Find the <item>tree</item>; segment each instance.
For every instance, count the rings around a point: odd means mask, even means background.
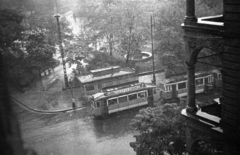
[[[70,67],[72,64],[76,64],[76,70],[74,70],[74,73],[77,75],[81,75],[86,73],[86,71],[82,63],[82,60],[88,60],[92,55],[90,54],[94,51],[92,47],[90,47],[91,43],[92,34],[93,34],[91,30],[85,30],[87,31],[82,31],[69,42],[65,42],[65,48],[66,58],[67,56],[66,63],[67,61]]]
[[[183,31],[181,25],[183,23],[183,19],[185,15],[185,0],[173,0],[171,1],[166,1],[162,2],[162,1],[157,2],[156,6],[155,19],[156,20],[155,27],[155,37],[156,47],[155,51],[157,52],[160,57],[160,61],[166,70],[168,74],[174,74],[182,72],[185,72],[186,69],[184,59],[185,61],[185,50],[183,36]],[[221,8],[222,4],[220,3],[210,2],[203,0],[197,0],[196,3],[197,8],[196,9],[196,16],[199,17],[220,14],[222,10]]]
[[[103,43],[107,48],[111,56],[113,51],[116,52],[130,55],[134,55],[134,53],[139,54],[140,49],[145,42],[147,37],[146,29],[143,27],[147,24],[145,22],[146,20],[144,12],[141,10],[143,3],[140,4],[135,2],[123,1],[107,0],[97,1],[100,3],[95,3],[95,1],[88,1],[84,3],[85,9],[85,17],[81,11],[81,18],[84,19],[84,29],[89,29],[93,30],[94,36],[93,34],[92,42],[99,42]],[[149,24],[150,17],[148,22]]]
[[[21,25],[21,24],[23,17],[21,13],[17,11],[13,10],[9,10],[5,9],[6,10],[0,10],[0,36],[1,34],[0,43],[0,52],[5,56],[11,54],[12,54],[9,49],[12,47],[14,47],[14,41],[22,39],[21,38],[21,34],[24,29],[23,28]]]
[[[123,67],[124,65],[125,67],[125,64],[123,60],[121,60],[109,55],[109,54],[102,52],[96,51],[95,50],[92,54],[91,58],[88,60],[87,61],[88,65],[86,69],[88,71],[95,69],[98,69],[106,67],[114,66],[118,65]]]
[[[33,30],[25,33],[25,43],[26,53],[25,60],[28,66],[31,67],[33,66],[38,68],[39,70],[47,66],[51,66],[49,64],[53,57],[53,53],[55,53],[55,48],[49,44],[46,34],[40,31],[33,31]]]
[[[140,110],[139,114],[136,115],[131,125],[135,130],[139,132],[139,135],[136,136],[136,141],[129,144],[133,147],[134,151],[141,155],[141,154],[148,155],[162,155],[165,153],[172,155],[176,154],[177,155],[181,155],[186,152],[185,147],[185,127],[183,123],[183,117],[181,117],[180,111],[184,108],[183,105],[171,104],[166,104],[159,107],[151,108],[150,107]]]
[[[9,79],[14,81],[18,81],[19,77],[23,74],[20,73],[24,73],[24,63],[23,58],[24,60],[24,53],[22,49],[21,51],[21,45],[22,33],[24,29],[21,25],[22,20],[23,18],[22,14],[18,11],[5,9],[6,10],[0,10],[0,36],[1,34],[0,43],[0,52],[1,56],[4,60],[2,64],[4,65],[3,68],[4,70],[1,71],[3,76],[7,76],[6,80],[7,79]]]

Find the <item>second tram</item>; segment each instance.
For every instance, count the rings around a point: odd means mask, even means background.
[[[160,91],[160,96],[161,100],[170,100],[174,98],[178,98],[187,96],[187,76],[179,76],[181,77],[176,77],[163,80],[159,85]],[[219,70],[213,70],[209,72],[205,72],[197,73],[195,75],[195,93],[200,93],[204,92],[206,93],[210,90],[212,89],[221,87],[221,84],[222,76]]]

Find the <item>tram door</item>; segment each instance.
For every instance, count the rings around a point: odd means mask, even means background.
[[[147,100],[148,98],[148,104],[149,106],[153,106],[154,99],[153,94],[153,89],[148,89],[148,95]]]
[[[153,89],[148,89],[148,97],[151,96],[153,96]]]
[[[176,84],[172,85],[172,98],[177,98],[178,94],[177,95],[176,85],[174,85]]]
[[[107,100],[103,100],[101,107],[102,105],[102,114],[107,114],[108,112]]]

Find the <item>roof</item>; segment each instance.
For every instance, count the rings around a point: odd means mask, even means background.
[[[156,86],[152,84],[138,83],[137,84],[133,84],[125,86],[112,88],[104,92],[99,92],[93,95],[92,96],[93,99],[96,100],[107,98],[109,98],[125,94],[137,91],[146,90],[148,88],[155,88]]]
[[[163,84],[168,84],[176,82],[186,81],[187,79],[187,75],[183,75],[179,76],[176,76],[165,79],[161,81],[159,82]],[[198,72],[196,73],[195,74],[195,79],[201,77],[205,76],[210,75],[210,72]],[[214,72],[217,72],[217,70],[214,70]]]
[[[111,69],[122,68],[119,66],[114,66],[110,67],[104,68],[92,70],[90,72],[92,73],[99,72]]]
[[[126,68],[120,68],[122,69],[118,72],[116,72],[112,74],[108,74],[100,76],[95,76],[92,74],[88,74],[90,75],[75,77],[82,83],[87,83],[94,82],[100,80],[112,78],[122,76],[131,74],[135,74],[135,71],[132,69],[128,67]],[[101,70],[103,71],[107,69],[105,69],[105,68]],[[96,72],[96,70],[92,71],[95,72]],[[99,71],[98,69],[97,71]]]

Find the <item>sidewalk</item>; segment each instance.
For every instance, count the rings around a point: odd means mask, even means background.
[[[24,93],[21,92],[16,89],[12,88],[9,88],[10,94],[11,97],[17,100],[19,104],[22,104],[30,109],[37,111],[52,112],[65,111],[69,109],[72,109],[72,98],[71,89],[63,90],[62,91],[63,85],[63,68],[61,62],[55,69],[54,67],[54,72],[52,72],[46,76],[41,78],[43,79],[39,81],[26,88]],[[75,101],[76,107],[77,108],[83,107],[83,102],[79,100],[79,97],[81,97],[83,93],[80,89],[81,88],[73,88],[73,96]],[[66,63],[67,73],[68,77],[71,73],[73,66],[70,69]]]

